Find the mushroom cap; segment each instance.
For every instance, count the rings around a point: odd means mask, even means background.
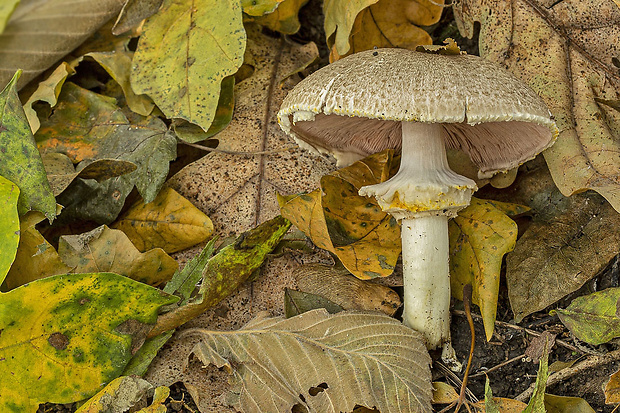
[[[300,82],[285,98],[278,114],[278,120],[283,130],[294,138],[302,147],[315,149],[322,153],[331,153],[339,160],[339,164],[347,164],[373,153],[389,148],[400,148],[401,136],[401,121],[405,121],[443,124],[443,135],[446,145],[466,152],[481,171],[481,177],[488,177],[497,172],[507,171],[532,158],[552,144],[557,134],[557,128],[545,103],[534,91],[505,69],[493,63],[472,55],[445,55],[391,48],[365,51],[346,57],[315,72]]]

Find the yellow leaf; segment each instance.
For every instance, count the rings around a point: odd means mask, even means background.
[[[620,112],[600,102],[617,100],[620,93],[620,78],[614,60],[617,56],[617,46],[620,35],[620,8],[613,1],[586,0],[575,2],[561,2],[547,8],[542,1],[522,0],[498,1],[464,0],[454,3],[453,9],[456,22],[462,34],[469,37],[473,36],[475,23],[480,21],[480,56],[501,64],[534,89],[547,103],[559,129],[559,134],[556,144],[545,151],[544,155],[555,183],[565,196],[591,189],[597,191],[611,203],[616,211],[620,210]]]
[[[459,395],[455,389],[450,385],[444,382],[432,382],[433,387],[433,391],[432,404],[450,404],[458,399]]]
[[[428,26],[438,22],[442,11],[442,7],[431,3],[427,0],[380,0],[360,12],[355,21],[349,38],[350,48],[346,54],[354,53],[375,48],[395,47],[415,50],[417,46],[433,44],[429,34],[419,26]],[[332,61],[343,56],[332,47]]]
[[[141,254],[122,231],[111,229],[104,225],[82,235],[62,236],[59,241],[59,254],[63,261],[72,268],[74,273],[99,272],[111,272],[122,275],[147,284],[156,286],[170,279],[178,267],[177,263],[161,249],[153,249]]]
[[[36,412],[40,402],[69,403],[90,397],[108,382],[119,376],[131,357],[133,343],[140,343],[146,324],[155,323],[160,306],[175,303],[178,299],[157,289],[116,274],[107,273],[58,275],[35,281],[0,295],[0,378],[0,412]]]
[[[513,399],[498,397],[493,397],[492,399],[496,408],[499,413],[522,413],[527,405],[524,403]],[[486,407],[484,401],[480,401],[474,406],[477,408],[483,413],[486,412]]]
[[[158,13],[149,18],[146,23],[132,62],[131,85],[136,93],[148,95],[168,118],[181,118],[198,125],[204,130],[208,130],[214,118],[218,104],[221,81],[226,77],[234,74],[243,62],[243,58],[246,42],[246,35],[242,22],[242,12],[239,0],[164,0]]]
[[[298,17],[299,10],[309,1],[307,0],[283,0],[273,12],[254,18],[253,21],[274,31],[286,34],[294,34],[300,29],[300,23]]]
[[[70,267],[63,263],[56,250],[40,233],[34,226],[45,219],[44,215],[38,212],[32,211],[20,218],[20,237],[16,257],[3,285],[5,289],[10,290],[32,281],[53,275],[66,273],[70,271]]]
[[[399,226],[395,219],[382,211],[375,199],[359,196],[358,191],[361,186],[374,184],[384,181],[388,178],[392,157],[392,150],[387,150],[378,154],[372,155],[347,167],[324,176],[321,180],[321,188],[307,194],[288,197],[280,197],[281,213],[310,238],[319,247],[334,253],[351,273],[361,279],[368,279],[392,274],[400,251],[400,233]]]
[[[375,47],[396,47],[414,50],[419,45],[432,44],[432,40],[428,33],[417,26],[427,26],[437,23],[441,17],[443,0],[436,1],[422,0],[384,0],[356,3],[346,6],[342,5],[342,0],[325,1],[326,29],[326,34],[331,52],[330,60],[334,61],[348,54],[371,49]],[[337,27],[332,30],[337,30],[335,38],[330,37],[332,32],[327,30],[331,30],[334,23]]]
[[[115,379],[99,392],[80,407],[74,413],[102,413],[114,411],[125,411],[147,396],[148,392],[152,393],[153,387],[149,382],[136,376],[122,376]]]
[[[616,403],[620,403],[620,370],[612,374],[604,389],[605,397],[605,403],[608,404]]]
[[[164,187],[151,203],[146,204],[142,201],[137,202],[114,223],[112,227],[123,231],[140,251],[145,251],[155,248],[161,248],[170,253],[182,250],[202,242],[209,238],[213,232],[213,225],[209,217],[199,210],[190,202],[169,187]]]
[[[491,337],[494,329],[498,297],[500,272],[503,255],[515,248],[517,235],[517,225],[501,210],[488,201],[472,198],[470,206],[460,211],[458,216],[449,222],[451,287],[453,296],[462,300],[463,285],[471,283],[473,288],[472,300],[480,307],[486,334],[488,341]]]

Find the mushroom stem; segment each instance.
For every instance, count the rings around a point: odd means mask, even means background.
[[[410,122],[402,122],[402,148],[401,165],[397,174],[388,181],[375,185],[359,188],[360,195],[375,196],[382,209],[401,221],[404,286],[404,324],[422,333],[429,350],[450,342],[449,320],[450,287],[449,264],[448,219],[456,215],[459,210],[467,206],[476,187],[475,182],[452,171],[448,165],[441,125]]]
[[[415,330],[423,332],[427,348],[435,348],[442,345],[450,339],[449,319],[450,291],[448,232],[448,216],[440,215],[401,220],[401,224],[404,294],[404,306],[403,323]]]

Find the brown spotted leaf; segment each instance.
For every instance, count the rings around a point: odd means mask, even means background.
[[[620,71],[615,63],[620,55],[620,7],[617,1],[579,0],[552,2],[537,0],[515,0],[505,1],[483,0],[464,0],[455,3],[453,10],[461,33],[469,37],[473,36],[475,23],[480,21],[480,56],[503,65],[528,84],[545,100],[555,118],[560,133],[555,145],[545,151],[544,155],[556,184],[566,196],[589,189],[597,191],[611,203],[616,211],[620,210],[620,112],[602,102],[617,100],[620,93]]]

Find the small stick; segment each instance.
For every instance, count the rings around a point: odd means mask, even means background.
[[[471,378],[482,376],[483,376],[489,373],[507,365],[520,360],[524,358],[526,354],[522,354],[517,356],[496,365],[490,368],[475,374],[468,376]]]
[[[542,334],[533,330],[516,325],[501,321],[496,320],[495,324],[499,326],[511,329],[523,331],[533,336],[537,337]],[[560,339],[556,339],[555,342],[558,345],[568,349],[572,351],[578,352],[582,354],[586,353],[585,351]],[[462,316],[466,316],[465,312],[461,310],[453,310],[452,312],[457,315]],[[472,317],[482,321],[482,316],[476,314],[472,314]]]
[[[214,148],[207,147],[202,145],[186,142],[181,142],[181,143],[204,151],[235,155],[251,156],[262,155],[269,155],[289,151],[293,150],[298,148],[295,146],[289,146],[267,151],[248,152],[240,151],[233,151],[225,150]]]
[[[589,356],[583,361],[571,367],[565,368],[549,376],[547,382],[547,386],[551,386],[587,370],[596,367],[612,362],[620,360],[620,350],[616,350],[599,356]],[[527,402],[533,393],[535,388],[535,382],[530,387],[515,398],[518,401]]]

